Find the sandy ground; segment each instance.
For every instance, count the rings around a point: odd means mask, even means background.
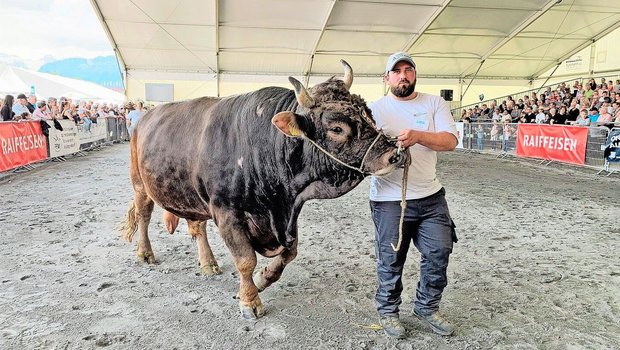
[[[0,180],[0,349],[88,349],[102,347],[114,349],[579,349],[620,349],[620,217],[617,202],[620,177],[598,178],[590,170],[554,165],[546,168],[525,160],[498,160],[489,155],[443,154],[438,168],[461,241],[455,247],[449,271],[449,285],[444,294],[441,311],[458,327],[453,337],[436,336],[411,316],[411,302],[418,276],[418,253],[412,249],[407,265],[402,318],[411,335],[405,341],[390,340],[370,326],[377,323],[373,300],[375,285],[373,231],[367,198],[368,180],[341,199],[307,202],[300,218],[300,254],[286,269],[281,280],[261,294],[268,315],[256,321],[242,321],[234,295],[238,287],[237,271],[213,224],[209,225],[210,241],[224,274],[212,278],[199,275],[195,245],[188,236],[184,221],[175,235],[165,233],[158,208],[151,223],[151,237],[158,265],[138,264],[134,245],[121,240],[113,228],[123,217],[133,193],[128,178],[128,144],[120,144],[60,163],[54,163]]]

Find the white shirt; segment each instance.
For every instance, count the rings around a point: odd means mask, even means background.
[[[418,92],[416,98],[406,101],[400,101],[390,94],[376,101],[369,106],[378,127],[389,136],[397,136],[402,130],[407,129],[436,132],[449,132],[458,137],[455,122],[448,105],[441,97]],[[436,177],[437,152],[417,143],[410,148],[412,159],[408,174],[406,199],[417,199],[429,196],[440,190],[442,186]],[[403,174],[403,169],[398,169],[387,176],[371,176],[370,199],[374,201],[398,201],[402,198],[401,190]]]

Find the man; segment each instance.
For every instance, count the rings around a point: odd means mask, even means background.
[[[399,308],[401,301],[403,267],[411,241],[421,253],[420,276],[413,310],[414,314],[435,332],[442,335],[451,335],[455,329],[437,313],[443,290],[447,284],[447,271],[449,256],[456,238],[453,221],[450,217],[442,186],[436,178],[436,152],[454,150],[457,145],[457,129],[447,104],[441,97],[416,92],[416,66],[410,55],[400,51],[388,57],[384,79],[390,90],[388,95],[373,103],[370,107],[377,124],[387,135],[396,136],[401,147],[410,147],[412,161],[408,171],[405,212],[401,244],[397,252],[392,248],[399,243],[399,223],[401,215],[401,205],[403,168],[387,176],[371,178],[370,203],[375,229],[375,247],[377,259],[378,286],[375,298],[381,324],[388,336],[401,339],[406,337],[406,332],[399,319]]]
[[[31,115],[30,114],[30,110],[26,107],[27,103],[27,99],[25,95],[26,94],[19,94],[17,97],[17,103],[15,103],[12,107],[12,111],[14,112],[16,116],[21,116],[25,114]]]
[[[36,96],[31,94],[31,95],[28,96],[26,106],[30,114],[34,113],[34,111],[36,108],[37,99]]]

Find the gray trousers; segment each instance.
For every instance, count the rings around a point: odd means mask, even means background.
[[[420,277],[417,287],[414,308],[419,314],[428,315],[438,310],[443,290],[447,284],[447,271],[449,256],[452,251],[453,243],[457,241],[454,224],[450,216],[445,197],[444,188],[431,196],[414,200],[408,200],[405,212],[403,228],[403,239],[399,251],[395,252],[390,244],[397,245],[398,241],[400,216],[401,210],[400,201],[377,202],[370,201],[372,215],[375,226],[375,251],[377,259],[377,270],[378,286],[375,297],[377,309],[380,315],[398,315],[403,287],[402,278],[403,269],[411,241],[421,254],[420,269]]]

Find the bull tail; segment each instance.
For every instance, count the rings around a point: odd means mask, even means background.
[[[134,235],[138,229],[138,225],[136,217],[136,210],[135,201],[132,200],[129,207],[124,220],[119,227],[119,231],[121,231],[123,238],[129,242],[132,242]]]

